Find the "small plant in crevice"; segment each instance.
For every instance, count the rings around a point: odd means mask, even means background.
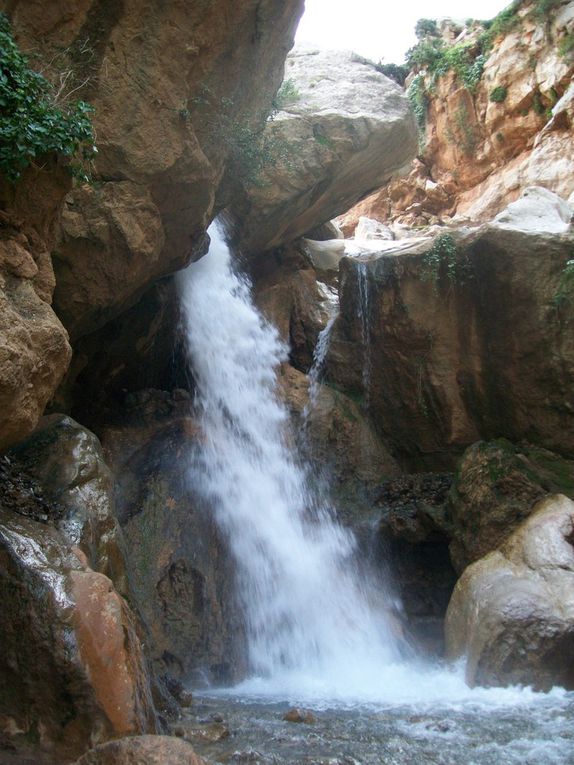
[[[453,283],[464,284],[469,278],[471,273],[470,264],[466,255],[460,252],[452,235],[448,233],[443,233],[436,237],[430,249],[422,258],[422,281],[430,281],[436,290],[441,280],[445,280],[452,285]]]
[[[44,76],[30,68],[27,57],[22,54],[14,40],[9,22],[6,16],[0,12],[0,173],[13,182],[17,181],[23,170],[40,157],[52,153],[71,158],[70,168],[73,175],[83,180],[89,180],[89,164],[95,155],[94,134],[91,118],[93,107],[84,101],[69,101],[63,98],[62,86],[57,89]]]
[[[551,303],[552,307],[558,310],[564,308],[568,305],[572,304],[574,300],[574,258],[567,261],[560,275],[557,288],[552,298]]]
[[[507,97],[508,93],[507,87],[502,86],[497,86],[490,91],[489,100],[494,103],[501,103],[505,101]]]
[[[272,102],[272,111],[277,112],[282,110],[287,106],[296,102],[300,99],[300,93],[292,79],[286,79],[281,85]]]

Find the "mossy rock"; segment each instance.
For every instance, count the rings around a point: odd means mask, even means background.
[[[525,518],[529,516],[535,503],[549,494],[560,493],[574,499],[574,463],[548,450],[530,445],[519,446],[501,438],[492,441],[476,443],[467,449],[460,461],[441,522],[443,529],[451,538],[450,551],[455,568],[460,572],[470,563],[499,547]]]

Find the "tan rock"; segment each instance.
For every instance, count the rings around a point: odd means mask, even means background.
[[[74,765],[205,765],[205,761],[196,754],[190,744],[176,737],[164,736],[148,736],[131,737],[109,742],[101,745],[83,755]]]
[[[574,643],[574,502],[561,495],[556,495],[539,502],[533,513],[514,533],[502,547],[468,567],[457,584],[449,605],[445,626],[448,653],[451,658],[466,656],[466,677],[471,685],[504,685],[520,683],[547,690],[555,684],[574,689],[574,679],[571,658]]]

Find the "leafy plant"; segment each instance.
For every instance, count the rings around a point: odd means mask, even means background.
[[[513,3],[503,10],[492,20],[483,22],[485,30],[479,39],[479,43],[484,54],[493,47],[494,42],[497,37],[508,34],[519,22],[518,12],[523,0],[514,0]]]
[[[431,281],[436,288],[441,278],[445,278],[452,283],[456,282],[463,283],[468,277],[470,267],[467,258],[462,256],[459,252],[452,234],[442,233],[435,239],[430,250],[423,257],[423,267],[422,278],[426,281]]]
[[[553,8],[561,2],[561,0],[538,0],[535,4],[533,12],[535,17],[540,21],[544,21],[548,20],[549,13],[551,12]]]
[[[415,29],[416,38],[420,40],[426,37],[435,37],[439,36],[437,21],[433,19],[421,18],[416,22]]]
[[[387,64],[379,63],[375,65],[376,70],[398,83],[399,85],[404,86],[406,79],[409,73],[409,67],[405,65],[399,65],[392,63]]]
[[[87,180],[86,166],[93,157],[96,150],[94,144],[94,134],[90,116],[94,109],[84,101],[60,103],[54,88],[47,79],[29,67],[27,58],[21,53],[13,38],[9,21],[5,15],[0,13],[0,172],[13,182],[19,178],[23,170],[38,157],[53,152],[77,160],[70,166],[75,175]]]
[[[500,103],[504,102],[507,96],[508,92],[506,87],[502,86],[497,86],[491,90],[489,98],[490,101],[496,103]]]
[[[558,46],[558,52],[561,57],[571,57],[574,53],[574,33],[568,33],[560,39]]]
[[[425,79],[423,74],[417,74],[413,79],[407,90],[407,96],[414,114],[420,135],[423,136],[426,128],[426,116],[428,104],[428,93],[426,88]]]
[[[275,111],[281,111],[288,105],[300,100],[300,93],[292,79],[287,79],[282,84],[275,96],[272,103],[272,109]]]
[[[554,308],[559,309],[565,305],[571,303],[574,298],[574,259],[569,259],[565,265],[560,277],[557,289],[553,297],[551,302]]]

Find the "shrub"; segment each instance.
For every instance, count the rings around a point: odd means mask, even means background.
[[[422,18],[416,22],[415,28],[415,32],[417,39],[421,40],[426,37],[435,37],[439,36],[439,32],[436,20],[432,19]]]
[[[506,87],[502,86],[496,86],[491,92],[489,98],[490,101],[496,103],[500,103],[504,102],[507,96],[508,92]]]
[[[463,283],[468,278],[470,267],[467,259],[461,256],[452,235],[448,233],[442,233],[435,239],[430,250],[423,257],[422,279],[426,281],[431,281],[436,289],[441,278],[445,278],[452,283],[456,282]]]
[[[408,66],[404,65],[399,65],[392,63],[387,64],[379,63],[375,65],[376,70],[386,76],[398,83],[399,85],[404,86],[409,70]]]
[[[58,103],[53,87],[43,76],[29,67],[27,58],[20,52],[13,38],[9,22],[5,15],[0,13],[0,172],[12,181],[16,181],[24,170],[35,158],[53,152],[77,160],[70,166],[75,175],[87,180],[86,165],[95,153],[93,129],[90,116],[94,109],[86,102]]]
[[[300,97],[300,93],[292,79],[287,79],[282,83],[272,102],[272,109],[275,111],[280,111],[290,104],[298,101]]]
[[[424,134],[426,126],[426,117],[428,102],[428,96],[423,74],[417,74],[413,79],[407,91],[407,96],[416,119],[417,126],[420,134]]]

